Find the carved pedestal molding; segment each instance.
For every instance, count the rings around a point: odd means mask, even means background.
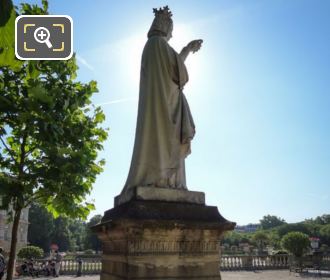
[[[220,249],[219,242],[224,232],[233,228],[235,224],[227,221],[220,215],[216,207],[207,206],[199,204],[151,201],[130,201],[107,211],[104,216],[101,224],[94,227],[103,244],[102,269],[101,280],[128,279],[213,279],[220,279]]]

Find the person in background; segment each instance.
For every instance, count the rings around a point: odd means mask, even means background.
[[[21,264],[20,269],[20,270],[19,274],[24,276],[28,276],[29,274],[28,264],[27,261],[25,261]]]
[[[0,247],[0,280],[1,280],[4,275],[5,271],[5,265],[6,267],[5,260],[5,259],[3,255],[3,249],[4,248]]]
[[[53,263],[50,259],[47,263],[46,268],[46,276],[55,276],[55,271]]]
[[[60,268],[61,264],[62,258],[61,254],[57,251],[55,251],[55,277],[59,277]]]

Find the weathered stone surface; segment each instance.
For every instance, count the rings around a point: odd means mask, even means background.
[[[130,279],[220,279],[220,254],[219,241],[225,231],[233,229],[235,224],[228,221],[222,217],[218,211],[217,207],[207,206],[199,204],[152,201],[137,201],[133,200],[106,211],[101,223],[94,227],[103,244],[103,251],[101,280]]]
[[[124,198],[134,187],[143,186],[148,186],[187,190],[185,167],[185,158],[191,154],[191,142],[195,134],[195,124],[187,100],[183,91],[185,85],[189,79],[185,61],[189,54],[197,52],[201,47],[203,40],[193,40],[184,47],[180,53],[176,52],[168,43],[172,35],[173,26],[172,13],[168,7],[154,9],[155,17],[148,33],[148,39],[143,49],[140,76],[139,99],[136,130],[133,153],[129,173],[121,194]]]
[[[195,225],[202,224],[202,227],[218,227],[231,228],[233,224],[221,216],[216,206],[210,206],[188,203],[182,203],[158,201],[144,201],[134,200],[129,202],[125,203],[106,211],[102,219],[102,224],[110,221],[113,223],[119,220],[143,220],[147,223],[150,223],[158,225],[163,223],[170,224],[182,221],[186,223],[194,221]]]
[[[202,192],[191,191],[179,189],[173,189],[157,187],[144,187],[140,186],[133,189],[129,192],[116,196],[114,201],[114,205],[117,206],[126,202],[132,199],[139,200],[165,201],[194,203],[197,204],[205,204],[205,194]]]

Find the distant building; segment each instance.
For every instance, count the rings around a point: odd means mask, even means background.
[[[234,231],[244,233],[249,233],[257,231],[260,228],[260,224],[247,224],[249,225],[240,226],[236,226],[234,230]]]
[[[11,239],[12,223],[8,223],[8,214],[6,210],[0,210],[0,247],[4,247],[2,248],[7,252],[9,252],[10,248]],[[21,248],[27,245],[28,224],[28,217],[29,209],[28,208],[24,209],[23,209],[19,226],[18,231],[17,247],[17,251]]]

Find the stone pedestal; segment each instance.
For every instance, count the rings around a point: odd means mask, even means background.
[[[140,186],[132,189],[128,192],[119,195],[114,198],[114,205],[117,206],[131,200],[147,200],[154,201],[183,202],[197,204],[205,204],[205,195],[203,192],[189,191],[181,189],[175,189],[156,187],[152,187]]]
[[[147,194],[143,199],[133,195],[132,200],[119,204],[112,209],[106,211],[101,223],[95,226],[94,230],[102,241],[103,245],[102,267],[101,280],[134,279],[160,279],[164,280],[203,279],[220,279],[220,240],[224,232],[233,229],[235,224],[224,219],[219,213],[217,207],[206,206],[201,199],[198,203],[171,201],[162,201],[153,195],[150,201]],[[195,194],[186,191],[190,198]]]

